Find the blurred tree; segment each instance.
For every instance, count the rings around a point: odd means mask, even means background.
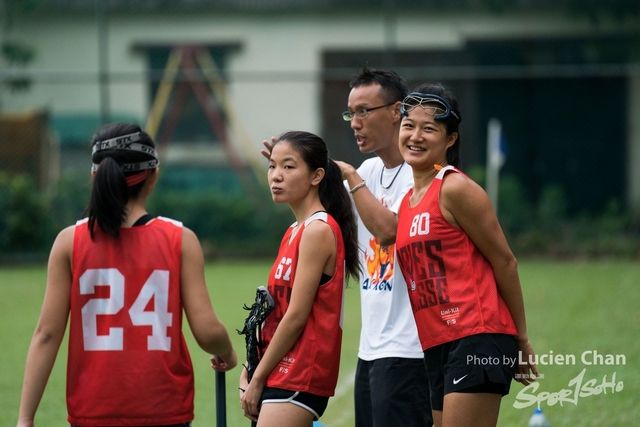
[[[636,22],[640,21],[640,0],[561,0],[560,3],[564,3],[570,12],[580,15],[587,16],[592,22],[597,23],[601,22],[606,17],[612,18],[619,22]]]
[[[0,0],[0,56],[9,67],[24,68],[34,59],[36,52],[34,48],[23,42],[16,40],[12,37],[11,31],[15,23],[18,16],[33,11],[42,0]],[[0,82],[6,85],[12,90],[27,90],[31,85],[31,78],[24,76],[11,76]]]
[[[618,22],[640,22],[640,0],[506,0],[376,0],[378,6],[391,3],[393,8],[415,8],[421,6],[426,6],[438,9],[466,9],[489,10],[497,13],[527,9],[554,9],[567,11],[570,15],[578,17],[586,17],[595,24],[611,18]],[[331,3],[341,3],[336,0]],[[367,0],[362,0],[363,4]]]

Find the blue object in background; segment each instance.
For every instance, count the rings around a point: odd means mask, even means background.
[[[533,413],[529,421],[528,426],[531,427],[551,427],[551,425],[549,421],[544,414],[540,408],[536,408]]]

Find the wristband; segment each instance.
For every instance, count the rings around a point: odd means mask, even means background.
[[[350,194],[352,194],[359,189],[365,186],[367,184],[364,181],[359,184],[358,184],[351,189],[349,191]]]

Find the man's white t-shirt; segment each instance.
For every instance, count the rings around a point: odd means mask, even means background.
[[[358,215],[358,239],[363,273],[360,278],[361,307],[362,323],[358,358],[368,361],[387,357],[424,358],[419,340],[405,282],[397,262],[394,245],[388,247],[380,246],[379,242],[367,229]],[[373,195],[386,207],[390,208],[405,195],[409,188],[413,187],[413,179],[411,167],[404,163],[394,169],[386,169],[380,157],[365,160],[357,171]]]

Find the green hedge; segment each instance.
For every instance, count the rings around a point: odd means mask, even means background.
[[[33,180],[28,175],[21,175],[11,178],[4,173],[0,173],[0,252],[7,253],[13,253],[22,252],[27,253],[40,251],[51,242],[51,233],[47,219],[50,213],[47,207],[47,198],[38,191]]]
[[[566,198],[562,186],[552,185],[543,190],[536,202],[528,200],[520,183],[514,177],[506,175],[500,178],[498,201],[498,218],[513,252],[518,256],[550,258],[616,258],[640,260],[640,224],[634,223],[630,214],[622,206],[620,200],[612,199],[603,203],[602,211],[596,213],[584,212],[571,216],[567,214]],[[474,180],[482,185],[485,177],[483,168],[475,168],[468,173]]]
[[[190,194],[183,194],[175,192],[161,192],[153,195],[149,200],[148,209],[152,213],[180,220],[198,235],[207,258],[228,257],[249,257],[276,256],[281,239],[286,229],[295,220],[288,205],[275,205],[267,192],[264,198],[255,200],[242,196],[231,196],[214,192]]]
[[[173,191],[156,191],[148,201],[148,211],[154,215],[160,215],[181,221],[198,235],[207,258],[228,257],[256,257],[275,256],[281,237],[294,218],[288,206],[275,205],[271,200],[268,190],[264,190],[264,197],[256,200],[240,195],[235,196],[214,192],[189,193]],[[53,195],[46,195],[38,190],[33,180],[25,176],[9,177],[5,174],[0,174],[0,260],[8,262],[46,258],[55,237],[60,230],[81,218],[90,194],[89,178],[83,173],[68,173],[61,178]]]
[[[507,176],[500,179],[499,220],[514,252],[518,257],[525,256],[584,258],[611,257],[640,260],[640,230],[617,200],[610,200],[600,213],[584,213],[571,217],[567,216],[563,189],[557,186],[546,188],[535,203],[527,199],[519,181]],[[198,235],[207,258],[272,257],[276,255],[281,236],[294,219],[289,207],[273,204],[267,189],[261,190],[259,200],[240,195],[234,196],[214,191],[193,193],[181,191],[158,189],[149,200],[148,209],[151,214],[164,216],[181,221]],[[0,172],[0,261],[45,259],[57,232],[81,218],[89,196],[89,180],[85,173],[69,173],[62,176],[53,195],[40,192],[33,181],[25,176],[10,177]],[[484,170],[475,168],[469,174],[479,183],[484,183]]]

